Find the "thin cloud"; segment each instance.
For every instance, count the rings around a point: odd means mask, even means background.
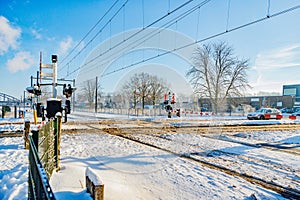
[[[0,16],[0,55],[2,55],[7,52],[10,48],[15,49],[18,47],[18,39],[20,38],[21,34],[21,29],[18,27],[14,27],[10,24],[9,20],[4,17],[5,16]]]
[[[254,69],[259,70],[264,70],[269,69],[280,68],[298,66],[300,65],[300,61],[299,57],[300,53],[300,44],[294,44],[287,46],[276,49],[273,49],[269,51],[263,52],[257,55]]]
[[[63,55],[65,54],[69,51],[73,44],[74,43],[72,37],[68,36],[68,37],[59,43],[59,47],[58,52],[59,55]]]
[[[19,71],[23,71],[28,69],[35,64],[35,61],[33,57],[30,53],[31,52],[23,51],[22,52],[18,52],[13,58],[7,61],[6,66],[8,70],[12,73],[15,73]]]
[[[42,35],[40,34],[38,30],[32,28],[31,31],[31,32],[35,38],[40,40],[41,38],[42,40]]]
[[[300,66],[300,57],[299,59],[300,51],[300,43],[293,44],[270,50],[262,52],[258,54],[255,61],[255,65],[252,67],[252,71],[256,73],[256,79],[249,83],[255,90],[263,91],[261,90],[270,91],[280,91],[283,85],[291,82],[295,82],[295,66]],[[270,76],[271,71],[274,72],[275,70],[278,74],[274,76]],[[292,69],[292,74],[289,74]]]

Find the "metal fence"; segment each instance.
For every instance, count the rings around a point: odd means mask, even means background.
[[[48,178],[41,162],[39,158],[35,143],[34,142],[33,138],[30,134],[29,138],[29,170],[28,191],[28,199],[31,200],[37,200],[41,199],[54,200],[55,198],[54,193],[53,193],[49,183]]]
[[[29,180],[28,199],[55,199],[54,195],[48,181],[52,174],[53,170],[59,169],[60,149],[61,118],[61,117],[49,121],[46,125],[42,126],[39,130],[30,132],[33,134],[29,134],[28,140],[29,144]]]

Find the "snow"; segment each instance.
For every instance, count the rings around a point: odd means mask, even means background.
[[[94,185],[101,185],[103,184],[101,180],[98,175],[94,172],[94,170],[89,167],[87,167],[85,173],[86,177],[90,177],[89,178]]]
[[[201,197],[216,199],[241,199],[250,196],[254,194],[258,197],[270,199],[276,199],[281,197],[277,194],[263,189],[247,182],[242,179],[230,176],[212,169],[204,168],[194,163],[165,152],[152,148],[146,147],[142,145],[106,134],[78,134],[74,135],[63,135],[62,150],[64,153],[62,162],[63,170],[52,176],[51,183],[54,190],[61,192],[67,189],[67,183],[61,183],[62,180],[58,178],[60,173],[64,174],[64,170],[72,172],[71,176],[75,179],[75,175],[74,171],[83,171],[88,166],[92,167],[95,172],[99,175],[105,186],[105,195],[106,199],[198,199]],[[80,189],[80,182],[84,182],[84,176],[78,175],[77,181],[73,180]],[[76,143],[78,148],[73,148]],[[65,141],[69,142],[68,146]],[[62,184],[65,187],[61,188]]]
[[[24,150],[23,140],[21,137],[7,138],[0,138],[0,199],[5,199],[9,200],[18,199],[18,200],[27,199],[27,191],[28,183],[27,185],[28,175],[28,151]]]
[[[53,173],[50,183],[57,199],[92,199],[85,189],[85,179],[86,173],[96,182],[105,184],[104,199],[228,199],[286,199],[275,192],[249,182],[244,179],[200,164],[192,160],[181,157],[169,152],[148,146],[103,132],[103,128],[112,127],[110,123],[96,124],[94,122],[105,119],[121,119],[125,122],[113,124],[118,128],[150,126],[148,122],[157,122],[157,126],[161,124],[181,127],[186,126],[214,124],[214,125],[257,124],[267,123],[272,124],[283,124],[300,123],[299,120],[287,120],[249,121],[242,117],[227,118],[197,117],[187,117],[167,119],[162,117],[156,118],[126,116],[122,115],[78,113],[69,117],[70,125],[63,124],[64,133],[61,139],[61,170]],[[207,162],[234,170],[242,174],[246,174],[293,189],[300,190],[300,154],[290,154],[300,143],[300,134],[298,130],[288,131],[264,131],[229,133],[219,132],[217,128],[212,128],[208,134],[187,133],[183,131],[172,132],[167,130],[159,134],[141,134],[134,132],[125,136],[158,146],[184,156],[203,160]],[[24,142],[22,137],[5,137],[0,139],[0,199],[27,199],[28,161],[28,151],[24,149]],[[23,130],[22,120],[5,119],[0,122],[0,132],[8,131]],[[90,127],[90,123],[100,131],[96,135]],[[280,145],[284,148],[274,151],[271,145]],[[77,130],[76,135],[69,130]],[[77,122],[84,119],[84,123]]]

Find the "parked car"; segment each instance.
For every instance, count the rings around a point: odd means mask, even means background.
[[[300,112],[300,106],[293,106],[293,113],[298,112]]]
[[[283,108],[279,110],[283,113],[293,113],[293,111],[294,113],[293,108]]]
[[[247,116],[247,118],[250,120],[256,119],[258,120],[271,119],[279,119],[279,121],[282,117],[282,114],[280,110],[273,108],[262,108],[256,111],[257,112],[249,113]]]
[[[293,113],[292,112],[292,116],[300,116],[300,110],[297,111]]]
[[[204,107],[201,107],[201,112],[208,112],[208,109]]]

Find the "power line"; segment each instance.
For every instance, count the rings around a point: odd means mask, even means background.
[[[120,0],[116,0],[113,4],[105,13],[97,22],[87,33],[77,44],[62,60],[61,62],[63,63],[75,50],[87,37],[97,26],[104,18],[113,8],[117,3]]]
[[[115,70],[101,75],[101,77],[107,76],[114,73],[118,72],[137,65],[163,56],[174,52],[191,46],[195,44],[196,44],[212,39],[231,32],[244,28],[248,26],[253,25],[255,24],[280,15],[296,10],[300,8],[300,5],[298,5],[288,9],[275,13],[271,15],[267,15],[267,16],[253,21],[236,27],[229,29],[224,31],[207,37],[200,40],[196,40],[195,42],[179,47],[173,50],[167,51],[161,54],[154,56],[150,57],[146,59],[141,60],[134,63]],[[69,73],[72,74],[76,72],[80,69],[80,67]],[[91,62],[95,60],[97,58],[94,58]],[[145,41],[144,39],[143,43]]]
[[[105,29],[118,14],[127,3],[130,0],[125,0],[127,1],[123,4],[122,5],[108,21],[94,36],[92,39],[90,39],[88,43],[79,51],[78,52],[77,54],[70,59],[70,61],[65,64],[59,71],[61,71],[63,69],[73,61],[77,56],[83,52],[83,50],[85,50],[94,39]]]
[[[133,38],[148,28],[149,28],[162,20],[172,14],[181,9],[193,1],[194,0],[189,0],[187,1],[168,13],[157,19],[145,27],[142,28],[142,29],[126,38],[122,41],[111,47],[103,53],[100,54],[87,63],[84,64],[90,64],[88,63],[92,62],[98,58],[111,51],[123,43]],[[128,1],[128,0],[123,4],[123,5],[115,14],[105,25],[105,28],[112,20],[120,11],[123,6],[125,6]],[[83,49],[84,49],[88,46],[87,45],[91,43],[98,34],[102,32],[104,28],[102,28],[96,35],[95,37],[91,39],[88,43]],[[78,52],[67,64],[70,64],[82,51],[82,50]],[[75,72],[71,72],[69,75],[73,74],[74,73],[80,69],[80,66],[79,69],[76,69]]]
[[[170,12],[169,12],[163,16],[151,23],[142,29],[131,35],[124,40],[116,44],[112,47],[107,50],[101,54],[100,54],[86,63],[84,64],[88,64],[92,62],[98,58],[109,52],[117,47],[123,43],[131,39],[142,32],[148,28],[149,28],[165,18],[171,14],[182,8],[188,4],[189,3],[193,1],[194,0],[190,0],[186,2]]]
[[[234,28],[226,30],[226,31],[215,34],[200,40],[194,42],[189,44],[187,44],[176,49],[164,52],[164,53],[141,60],[134,63],[115,70],[101,75],[101,77],[104,77],[120,71],[124,70],[143,63],[169,54],[174,52],[191,46],[197,44],[225,34],[244,28],[249,26],[266,20],[289,12],[296,10],[300,8],[300,5],[298,5],[285,10],[284,10],[268,16],[261,18]]]
[[[73,71],[68,75],[70,75],[76,72],[89,64],[93,62],[102,56],[106,54],[130,39],[131,39],[139,34],[143,31],[150,28],[150,27],[164,18],[170,14],[174,12],[179,9],[180,9],[180,7],[184,6],[189,2],[186,2],[172,11],[165,15],[160,18],[161,19],[156,20],[142,29],[133,34],[124,40],[118,43],[112,47],[100,54],[91,59],[83,65],[79,67]],[[195,6],[181,14],[174,19],[171,20],[162,26],[162,27],[167,26],[164,28],[167,28],[174,24],[175,24],[180,20],[181,20],[189,15],[199,8],[211,1],[212,0],[206,0]],[[133,48],[148,40],[156,35],[157,33],[140,42],[140,39],[138,39],[135,41],[129,44],[125,47],[117,52],[117,53],[120,52],[125,49],[137,42],[139,42],[136,46],[132,47]],[[156,31],[154,31],[148,34],[149,35]],[[104,62],[105,59],[102,59],[102,62]],[[109,59],[109,57],[105,58],[108,59]]]

